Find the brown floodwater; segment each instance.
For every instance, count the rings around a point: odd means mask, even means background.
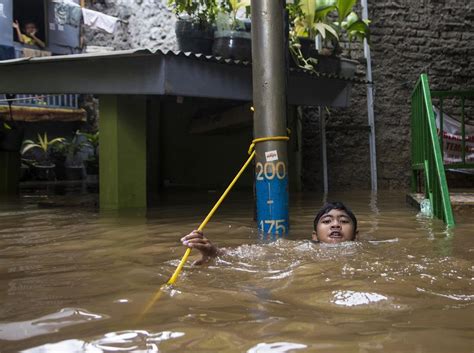
[[[439,221],[423,217],[405,203],[405,195],[401,193],[350,193],[330,194],[328,199],[345,201],[355,212],[359,221],[360,241],[336,246],[324,246],[309,242],[313,218],[324,198],[317,194],[291,195],[291,233],[288,238],[275,241],[260,238],[254,227],[252,194],[240,192],[232,194],[205,229],[206,235],[217,244],[230,249],[226,255],[207,266],[195,267],[188,263],[175,286],[166,290],[146,314],[141,314],[155,293],[171,274],[185,250],[178,242],[180,237],[197,227],[218,195],[214,193],[170,193],[163,196],[161,207],[147,212],[100,213],[93,209],[80,208],[38,208],[35,197],[22,196],[21,201],[0,205],[0,351],[50,352],[376,352],[474,352],[474,218],[468,214],[457,218],[458,226],[450,231]]]

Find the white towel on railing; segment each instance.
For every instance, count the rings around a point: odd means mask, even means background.
[[[443,113],[443,145],[444,149],[443,154],[444,163],[446,164],[462,162],[462,132],[461,122],[458,120],[453,118],[444,112]],[[466,162],[470,163],[474,162],[474,126],[466,123],[465,126],[465,154]],[[440,112],[437,107],[433,106],[433,110],[436,117],[436,125],[439,135],[440,133]]]
[[[95,11],[89,9],[83,8],[82,11],[84,24],[92,28],[96,29],[100,29],[112,34],[116,29],[117,23],[119,19],[116,17],[111,16]]]

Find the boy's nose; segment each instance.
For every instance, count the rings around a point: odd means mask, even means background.
[[[334,220],[331,225],[331,228],[337,228],[335,229],[341,228],[340,222],[338,220]]]

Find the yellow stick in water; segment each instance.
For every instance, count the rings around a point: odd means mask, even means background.
[[[251,154],[240,170],[229,185],[201,224],[198,229],[201,232],[210,220],[233,187],[247,167],[253,159],[255,155],[255,151],[252,151]],[[175,271],[168,281],[166,285],[171,285],[175,283],[191,251],[191,248],[188,248],[185,253]]]
[[[266,137],[254,139],[251,144],[248,151],[250,155],[242,167],[216,203],[197,230],[202,231],[210,220],[233,187],[255,156],[255,152],[254,148],[256,143],[267,141],[272,141],[289,140],[289,136],[276,136],[272,137]],[[148,311],[161,296],[164,288],[175,283],[191,252],[191,248],[188,248],[174,272],[166,284],[162,285],[160,288],[147,305],[141,314],[140,318],[148,312]]]
[[[253,159],[255,155],[255,151],[252,151],[250,155],[245,163],[221,196],[199,227],[198,230],[202,231],[219,207],[247,167]],[[155,303],[160,297],[166,287],[175,283],[191,252],[191,248],[187,248],[185,253],[182,258],[179,264],[170,278],[167,283],[161,286],[160,288],[147,305],[143,311],[140,317],[146,314],[148,311]]]

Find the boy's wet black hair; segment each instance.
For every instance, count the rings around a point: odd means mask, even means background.
[[[321,217],[322,217],[334,209],[339,210],[346,212],[349,217],[352,221],[354,225],[354,233],[356,232],[357,228],[357,220],[355,216],[352,211],[341,202],[327,202],[321,209],[316,216],[314,220],[314,230],[316,230],[317,225]]]

